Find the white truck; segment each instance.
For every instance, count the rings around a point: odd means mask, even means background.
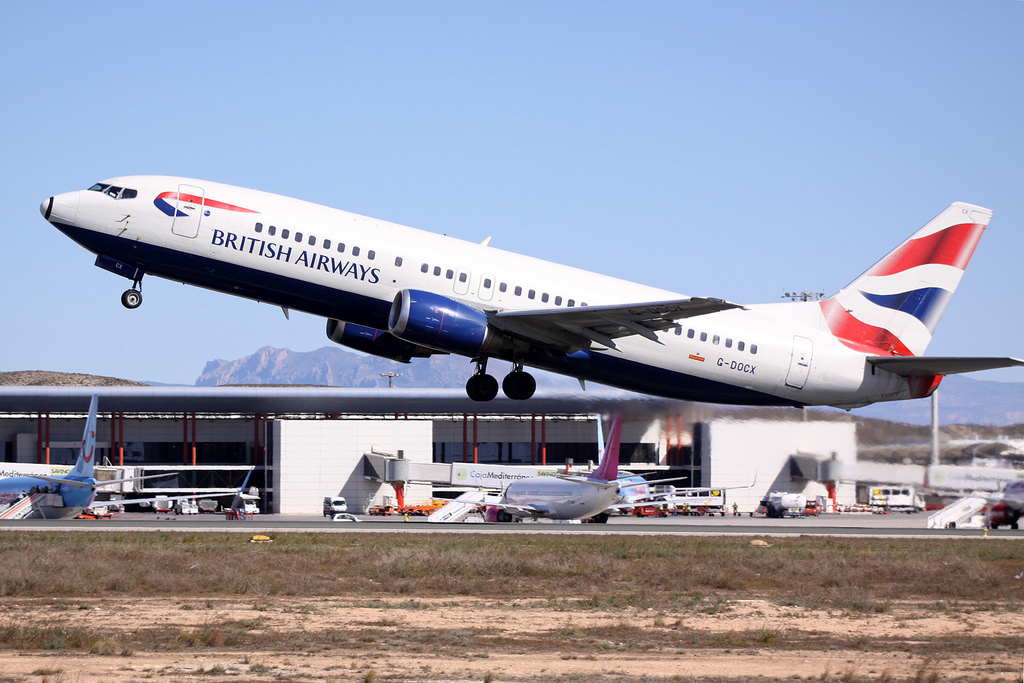
[[[337,513],[343,513],[348,511],[347,506],[347,502],[345,498],[340,496],[328,496],[323,498],[323,514],[325,517],[332,516]]]
[[[912,513],[922,511],[926,508],[922,497],[913,486],[901,485],[879,485],[871,488],[871,494],[870,505],[881,512],[901,512]]]

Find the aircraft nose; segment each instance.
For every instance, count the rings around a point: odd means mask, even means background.
[[[40,210],[45,219],[55,225],[60,224],[75,225],[79,204],[79,192],[71,192],[53,196],[46,200],[44,200],[40,206]]]

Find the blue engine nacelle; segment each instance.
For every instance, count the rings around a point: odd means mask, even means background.
[[[437,294],[418,290],[402,290],[396,295],[389,316],[389,330],[394,336],[417,345],[448,352],[473,357],[482,352],[488,352],[500,347],[500,337],[489,327],[487,315],[482,311]]]
[[[400,339],[385,331],[328,318],[326,331],[328,339],[336,343],[369,354],[407,363],[414,357],[429,357],[434,351]]]

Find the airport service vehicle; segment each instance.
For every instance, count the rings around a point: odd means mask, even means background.
[[[348,513],[336,513],[331,516],[331,521],[338,522],[361,522],[355,515]]]
[[[904,512],[908,513],[919,512],[925,509],[924,499],[913,486],[895,485],[886,485],[884,486],[872,487],[870,501],[871,508],[880,508],[886,512]]]
[[[871,403],[929,396],[947,374],[1024,364],[1016,358],[926,357],[922,356],[992,214],[989,209],[955,202],[836,294],[822,301],[741,305],[716,298],[688,296],[516,254],[489,246],[434,234],[277,195],[196,179],[162,176],[125,176],[96,183],[87,190],[52,195],[39,208],[46,221],[95,254],[95,264],[133,282],[121,299],[128,309],[141,305],[143,276],[149,274],[327,318],[327,335],[335,343],[400,362],[437,353],[459,354],[474,360],[477,368],[465,386],[473,400],[488,401],[498,394],[498,381],[486,371],[489,358],[510,360],[513,368],[500,385],[507,398],[525,400],[532,396],[537,382],[524,368],[533,367],[627,389],[678,399],[748,405],[859,407]]]
[[[437,499],[433,499],[426,501],[409,503],[401,506],[396,504],[385,503],[368,507],[366,511],[369,515],[379,516],[394,515],[427,516],[444,506],[448,501]]]
[[[760,501],[759,512],[770,518],[801,517],[806,515],[807,497],[803,494],[783,492],[771,492]]]
[[[329,516],[338,513],[343,513],[347,512],[347,502],[344,497],[336,496],[328,496],[323,498],[323,516]]]
[[[191,515],[199,513],[199,508],[197,502],[190,500],[178,500],[174,506],[174,513],[180,515]]]

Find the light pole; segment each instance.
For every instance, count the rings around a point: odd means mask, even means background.
[[[389,384],[389,388],[393,388],[393,378],[402,376],[402,373],[396,373],[392,371],[382,372],[378,374],[383,377],[387,377]]]

